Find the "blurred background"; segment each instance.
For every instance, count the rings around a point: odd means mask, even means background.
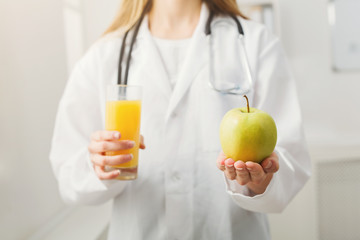
[[[58,102],[74,64],[93,42],[97,40],[113,18],[119,4],[118,0],[17,0],[0,0],[0,200],[0,239],[8,240],[19,239],[76,239],[97,240],[104,239],[111,210],[111,203],[94,207],[71,207],[64,205],[59,196],[56,183],[48,159],[50,144]],[[282,214],[270,215],[271,231],[274,240],[360,239],[360,209],[357,205],[360,201],[360,50],[360,0],[243,0],[238,2],[243,12],[251,18],[264,23],[281,38],[296,79],[308,143],[313,163],[313,177]]]

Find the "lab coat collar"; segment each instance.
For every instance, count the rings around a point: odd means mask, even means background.
[[[207,61],[208,45],[208,41],[206,41],[205,28],[209,13],[207,6],[203,3],[200,14],[199,22],[193,34],[189,47],[188,53],[185,58],[183,67],[180,72],[178,80],[173,91],[172,91],[170,82],[165,68],[150,32],[148,26],[148,19],[146,15],[139,30],[137,41],[141,41],[143,46],[146,47],[147,56],[148,58],[146,62],[148,65],[146,68],[151,71],[147,77],[152,78],[157,77],[150,82],[157,85],[156,86],[159,90],[168,97],[169,103],[166,116],[166,120],[169,119],[170,115],[174,112],[182,99],[186,94],[193,81],[199,72],[203,67]]]
[[[188,52],[185,58],[183,67],[179,74],[177,83],[175,85],[174,91],[171,97],[166,117],[167,120],[173,112],[174,112],[184,96],[188,93],[188,90],[191,85],[196,77],[207,61],[208,45],[208,41],[206,41],[205,28],[209,13],[207,6],[204,3],[201,10],[199,22],[195,30],[189,47]]]

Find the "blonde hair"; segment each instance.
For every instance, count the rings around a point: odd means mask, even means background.
[[[133,27],[139,19],[147,4],[151,4],[151,0],[122,0],[121,2],[119,11],[114,20],[105,32],[104,34],[110,33],[117,30],[121,28],[124,33]],[[247,19],[240,11],[236,2],[236,0],[201,0],[206,3],[209,9],[216,15],[225,15],[240,16]]]

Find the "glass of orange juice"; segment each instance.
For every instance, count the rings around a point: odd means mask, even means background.
[[[105,129],[111,131],[119,131],[121,135],[120,140],[131,140],[135,142],[135,146],[131,149],[112,152],[107,152],[106,155],[132,154],[134,158],[130,161],[116,166],[107,166],[105,170],[109,171],[115,169],[120,169],[120,174],[116,179],[123,180],[132,180],[137,178],[138,160],[140,140],[140,130],[141,108],[142,89],[140,86],[122,85],[113,85],[108,87],[107,92],[105,125]]]

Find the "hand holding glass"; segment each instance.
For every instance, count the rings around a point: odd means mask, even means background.
[[[117,169],[121,171],[117,179],[124,180],[131,180],[137,178],[138,156],[140,143],[140,129],[141,107],[141,87],[135,86],[116,85],[108,87],[107,95],[106,110],[105,129],[109,131],[118,131],[121,135],[120,140],[123,141],[125,140],[134,142],[134,147],[130,149],[126,149],[117,151],[107,151],[106,156],[127,155],[132,155],[132,159],[129,161],[118,165],[106,167],[106,170],[110,170]]]

